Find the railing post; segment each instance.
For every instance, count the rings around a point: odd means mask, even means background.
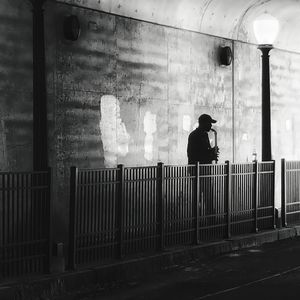
[[[227,192],[226,196],[227,208],[227,238],[230,238],[231,236],[231,192],[232,194],[231,188],[232,182],[231,184],[232,178],[231,169],[231,165],[229,161],[225,161],[226,165],[227,181]]]
[[[273,179],[272,184],[273,184],[272,188],[273,202],[273,228],[276,229],[276,222],[275,205],[275,182],[276,184],[275,177],[276,173],[275,172],[276,169],[275,160],[272,160],[273,164]]]
[[[258,168],[258,162],[257,159],[254,163],[254,232],[258,233],[258,205],[259,189],[259,185]]]
[[[196,245],[199,244],[199,195],[199,165],[200,165],[198,161],[195,166],[195,186],[194,195],[195,193],[194,200],[195,218],[195,243]]]
[[[124,199],[123,195],[124,189],[124,165],[120,163],[117,167],[118,169],[118,183],[116,213],[116,227],[117,233],[116,231],[117,245],[117,257],[122,259],[123,255],[123,205]]]
[[[286,213],[286,161],[283,157],[283,159],[281,159],[281,210],[282,226],[285,227],[287,226]]]
[[[69,227],[69,268],[74,269],[76,269],[76,235],[77,212],[76,207],[77,209],[77,195],[78,185],[77,187],[78,181],[78,168],[73,166],[70,169],[70,206]]]
[[[52,171],[50,167],[48,167],[47,176],[47,196],[46,194],[47,200],[46,198],[47,204],[47,216],[48,218],[47,223],[48,229],[47,227],[48,240],[47,257],[46,268],[46,272],[49,273],[50,273],[50,266],[52,254],[52,199],[51,195],[52,183]]]
[[[164,164],[160,162],[157,165],[157,195],[156,200],[157,198],[156,211],[156,220],[157,228],[156,226],[157,242],[157,249],[159,250],[163,250],[164,248],[164,204],[163,206],[164,198],[164,183],[165,179],[164,168]]]

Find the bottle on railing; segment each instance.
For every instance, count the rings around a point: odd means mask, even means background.
[[[257,161],[257,153],[255,148],[254,147],[252,154],[252,161],[255,162]]]

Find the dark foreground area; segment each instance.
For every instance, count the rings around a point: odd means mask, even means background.
[[[159,273],[152,277],[141,280],[117,282],[109,286],[94,287],[73,295],[65,295],[63,299],[116,300],[151,300],[170,299],[174,300],[223,299],[263,299],[267,298],[276,299],[299,299],[300,285],[300,237],[266,244],[259,247],[255,247],[234,252],[204,261],[193,261],[186,264],[178,265],[174,265],[170,268]]]

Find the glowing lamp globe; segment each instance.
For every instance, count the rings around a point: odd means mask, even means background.
[[[272,45],[274,42],[277,36],[279,29],[279,23],[277,19],[271,15],[266,13],[264,13],[255,19],[253,23],[253,28],[255,37],[259,45]]]

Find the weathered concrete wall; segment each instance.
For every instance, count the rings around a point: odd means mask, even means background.
[[[300,92],[300,55],[295,53],[287,52],[276,50],[271,50],[270,55],[271,107],[272,145],[272,152],[273,158],[277,160],[279,166],[281,158],[292,159],[300,159],[300,129],[299,114],[300,106],[299,102]],[[261,160],[261,52],[254,46],[241,43],[235,43],[234,78],[234,101],[235,161],[251,161],[253,150],[257,151],[258,159]]]
[[[49,4],[47,10],[47,45],[49,98],[53,99],[53,121],[51,159],[57,185],[57,189],[54,193],[56,203],[54,207],[60,217],[58,228],[66,228],[67,220],[67,206],[69,178],[69,166],[74,165],[81,167],[111,167],[121,163],[131,166],[138,165],[152,165],[160,161],[172,164],[187,164],[186,149],[188,135],[197,121],[198,116],[204,112],[212,114],[218,121],[217,128],[220,138],[219,143],[221,150],[220,161],[232,158],[232,68],[219,66],[217,55],[219,47],[229,43],[225,40],[114,16],[89,10],[58,5]],[[82,28],[79,40],[75,42],[66,41],[62,34],[63,17],[71,13],[76,14],[80,20]]]
[[[202,113],[209,113],[218,120],[219,143],[221,150],[220,161],[232,158],[232,67],[221,67],[218,62],[218,47],[227,45],[228,41],[191,32],[173,29],[88,10],[60,5],[49,4],[47,10],[47,45],[49,93],[53,94],[53,121],[51,159],[55,174],[57,184],[55,209],[61,218],[59,223],[66,227],[69,174],[69,166],[74,165],[81,167],[111,167],[121,163],[131,166],[136,165],[152,165],[160,161],[171,164],[187,164],[186,151],[188,134],[197,122],[198,116]],[[82,28],[80,39],[75,42],[66,41],[62,34],[63,17],[71,13],[76,14],[80,20]]]
[[[60,223],[64,229],[67,223],[67,207],[69,175],[69,166],[74,165],[81,167],[110,167],[122,163],[126,165],[152,165],[160,161],[171,164],[186,164],[186,145],[188,135],[197,122],[198,115],[205,112],[213,115],[218,121],[216,128],[219,134],[219,145],[221,149],[220,161],[233,160],[240,162],[251,161],[253,152],[257,153],[260,160],[261,144],[261,70],[260,53],[255,46],[244,43],[234,42],[233,46],[235,55],[234,64],[228,67],[223,67],[218,64],[217,51],[220,46],[231,45],[231,42],[223,39],[138,21],[80,8],[71,8],[62,4],[50,4],[47,11],[48,76],[49,98],[53,100],[53,120],[51,160],[56,177],[55,208],[61,219]],[[286,53],[280,56],[273,50],[271,58],[272,94],[273,149],[276,159],[291,153],[296,157],[296,130],[291,131],[296,125],[296,117],[287,118],[283,127],[281,123],[281,107],[285,105],[289,84],[281,84],[286,78],[288,82],[300,75],[296,65],[286,64],[287,60],[300,60],[299,56]],[[72,13],[79,17],[82,28],[81,35],[78,41],[70,42],[63,39],[62,31],[63,17]],[[297,106],[296,99],[299,92],[296,83],[294,89],[289,93],[291,103]],[[290,139],[294,137],[290,152],[282,149],[282,140]],[[288,126],[288,135],[284,126]]]
[[[32,168],[32,32],[32,16],[30,6],[26,1],[16,0],[4,0],[0,2],[0,170],[28,170]]]
[[[280,162],[281,158],[300,160],[300,120],[299,122],[300,108],[299,100],[300,94],[300,55],[295,53],[286,52],[273,49],[270,53],[271,106],[272,155],[276,162],[276,186],[275,190],[276,206],[280,208],[281,183]],[[239,43],[235,43],[234,80],[234,116],[235,156],[235,161],[252,161],[252,152],[256,151],[258,160],[261,160],[261,57],[261,53],[255,46]]]
[[[66,240],[68,217],[69,185],[69,169],[72,164],[81,167],[109,167],[121,163],[129,166],[140,165],[152,165],[160,161],[170,164],[185,164],[187,138],[201,113],[208,113],[218,120],[216,127],[219,134],[220,163],[228,159],[240,162],[251,161],[253,150],[257,152],[260,160],[261,144],[261,121],[260,54],[255,46],[244,43],[234,42],[233,46],[235,55],[234,64],[228,67],[219,66],[217,55],[219,47],[233,44],[229,40],[129,19],[86,9],[48,2],[45,8],[48,113],[49,119],[49,155],[54,174],[54,197],[55,239]],[[6,1],[0,3],[1,12],[5,11],[0,22],[1,59],[0,64],[1,87],[0,118],[0,168],[24,170],[32,168],[32,57],[31,10],[29,5],[20,0]],[[272,126],[274,158],[298,159],[300,122],[298,116],[300,107],[298,103],[300,71],[300,55],[273,50],[271,54]],[[79,40],[74,42],[66,41],[63,36],[63,18],[72,13],[79,17],[82,29]]]
[[[56,0],[64,3],[86,7],[93,9],[146,21],[166,26],[174,26],[178,28],[194,31],[234,40],[253,43],[257,43],[253,33],[253,22],[256,17],[266,12],[277,18],[280,24],[280,30],[275,42],[275,47],[287,50],[300,51],[300,38],[298,33],[300,5],[298,0],[225,0],[137,0]]]
[[[300,104],[299,100],[300,96],[300,55],[276,50],[272,50],[271,54],[271,86],[272,108],[272,145],[274,158],[279,159],[283,157],[293,160],[300,160],[300,121],[299,117],[300,113]]]
[[[254,46],[242,43],[234,43],[234,82],[234,134],[235,138],[234,143],[235,157],[235,161],[239,162],[252,161],[252,155],[256,151],[258,160],[261,160],[261,104],[260,55],[260,51]]]

